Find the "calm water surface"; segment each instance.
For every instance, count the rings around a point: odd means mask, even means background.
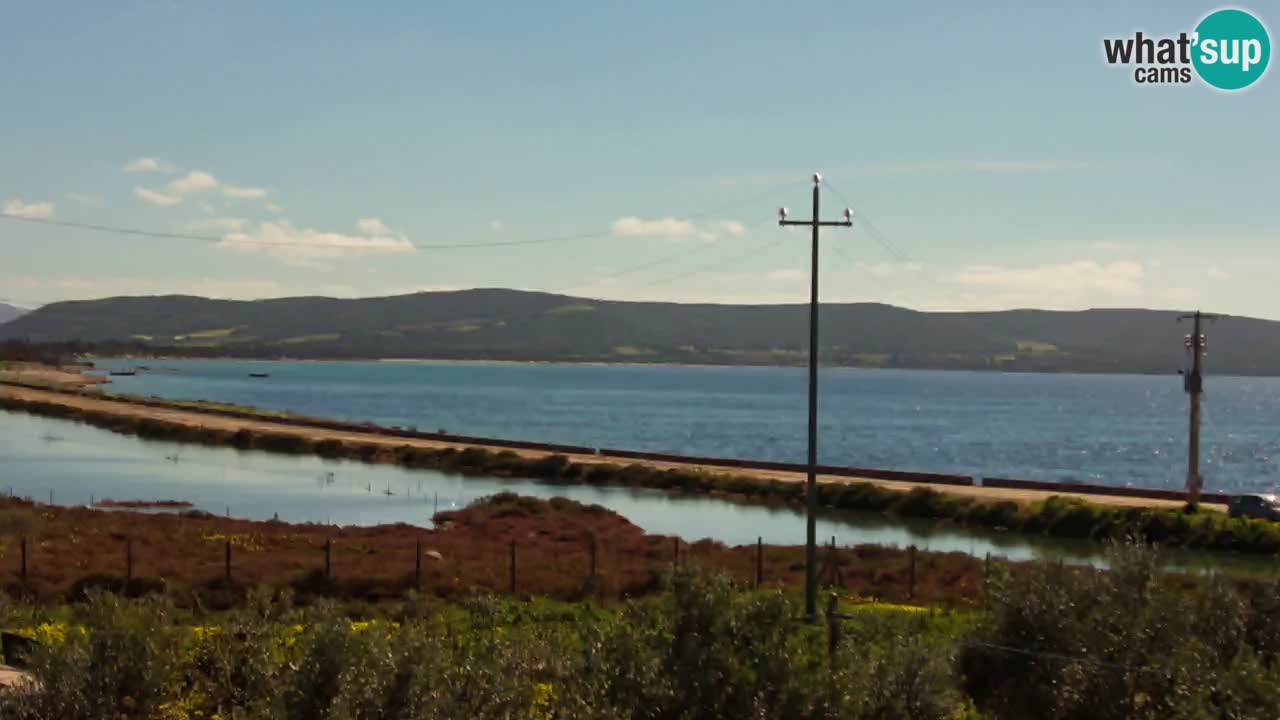
[[[802,544],[804,535],[804,517],[795,511],[739,505],[711,498],[671,498],[654,491],[543,484],[532,480],[465,477],[431,471],[221,448],[148,441],[66,421],[0,411],[0,492],[63,504],[85,504],[101,499],[187,500],[203,511],[262,520],[278,515],[283,521],[367,525],[397,522],[428,526],[435,509],[460,508],[475,499],[505,490],[542,498],[558,496],[609,507],[651,533],[674,535],[690,541],[708,538],[733,545],[754,543],[757,537],[774,544]],[[959,528],[927,522],[892,520],[876,515],[847,514],[821,519],[817,533],[825,540],[834,536],[839,545],[873,543],[1021,559],[1058,558],[1073,562],[1099,562],[1100,548],[1097,544]],[[1177,566],[1271,573],[1272,563],[1254,558],[1185,553],[1172,558]]]
[[[115,391],[176,398],[227,401],[320,416],[484,436],[679,453],[800,462],[805,459],[806,377],[804,369],[532,364],[344,362],[327,363],[209,360],[156,360],[137,376],[112,378]],[[1182,488],[1185,475],[1186,400],[1179,376],[1067,375],[828,369],[821,374],[819,459],[821,463],[1162,488]],[[1224,491],[1280,490],[1280,378],[1209,377],[1206,386],[1203,468],[1208,489]],[[99,363],[106,368],[133,367],[138,361],[112,360]],[[270,378],[249,378],[249,372],[269,372]]]

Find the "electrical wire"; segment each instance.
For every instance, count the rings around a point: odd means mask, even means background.
[[[863,212],[854,206],[842,192],[824,177],[821,186],[829,191],[847,207],[854,210],[854,221],[862,226],[872,238],[876,242],[899,262],[910,262],[909,256],[898,248]]]
[[[786,237],[772,239],[766,243],[755,246],[745,252],[730,257],[718,262],[699,267],[689,271],[665,278],[635,286],[637,289],[651,287],[657,285],[667,285],[675,281],[723,267],[759,254],[786,241]]]
[[[176,239],[218,244],[300,247],[304,244],[288,241],[275,241],[241,237],[228,240],[228,236],[221,236],[175,232],[157,231],[132,227],[31,217],[0,211],[0,219],[50,226],[86,230],[120,235],[164,239]],[[602,238],[612,235],[611,229],[530,239],[459,243],[414,244],[416,250],[425,250],[475,249],[547,244]],[[684,216],[688,220],[699,219],[756,202],[799,184],[792,182],[749,197]]]
[[[1060,662],[1091,665],[1103,668],[1131,672],[1165,674],[1161,669],[1137,666],[1051,652],[1018,648],[979,641],[968,640],[959,642],[963,645],[1023,656],[1052,660]]]
[[[702,254],[709,250],[717,249],[724,246],[712,243],[706,243],[692,249],[683,249],[679,252],[658,258],[611,273],[594,278],[591,283],[613,280],[638,272],[692,256]],[[745,232],[749,232],[773,220],[766,218],[744,228]],[[579,283],[556,292],[568,293],[576,289],[586,286],[590,283]]]

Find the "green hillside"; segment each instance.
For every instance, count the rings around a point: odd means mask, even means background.
[[[0,338],[40,342],[134,343],[142,350],[198,355],[322,358],[425,358],[716,363],[799,365],[807,360],[807,305],[749,306],[602,301],[515,290],[484,289],[360,299],[301,297],[245,302],[182,296],[124,297],[50,304],[0,327]],[[1182,336],[1189,328],[1176,322],[1174,311],[1113,309],[1066,312],[1030,310],[966,313],[919,312],[880,304],[824,304],[820,330],[822,362],[841,365],[965,369],[1171,373],[1183,364]],[[1280,322],[1229,316],[1212,326],[1208,362],[1213,373],[1280,375]]]

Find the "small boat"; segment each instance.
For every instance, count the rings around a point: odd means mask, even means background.
[[[116,371],[110,371],[110,376],[134,376],[137,374],[136,370],[120,370]]]
[[[269,373],[263,372],[251,372],[247,375],[252,378],[266,378],[270,376]]]

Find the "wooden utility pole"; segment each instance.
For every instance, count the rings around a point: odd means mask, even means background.
[[[1191,356],[1191,368],[1184,373],[1184,389],[1189,397],[1188,460],[1186,483],[1187,503],[1189,507],[1196,508],[1198,504],[1203,485],[1203,479],[1199,471],[1200,452],[1199,454],[1201,396],[1203,392],[1203,358],[1206,345],[1205,337],[1202,331],[1202,320],[1215,320],[1217,316],[1198,311],[1179,316],[1179,321],[1187,319],[1193,320],[1193,330],[1191,334],[1184,337],[1184,347]]]
[[[852,211],[846,207],[842,221],[821,221],[819,213],[821,175],[817,173],[813,174],[812,215],[810,220],[788,220],[786,207],[779,210],[779,226],[810,226],[812,230],[811,239],[811,284],[809,319],[809,363],[806,514],[805,615],[812,623],[817,617],[816,517],[817,501],[816,472],[817,462],[817,438],[818,325],[819,295],[819,228],[823,226],[835,226],[848,227],[852,226]]]

